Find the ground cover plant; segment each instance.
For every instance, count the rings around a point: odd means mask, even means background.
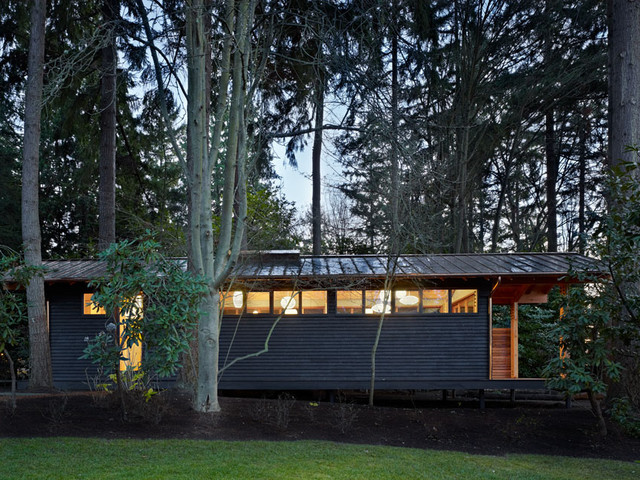
[[[232,479],[321,478],[344,479],[442,479],[446,478],[505,479],[582,479],[586,478],[635,479],[640,475],[640,464],[616,461],[528,455],[486,456],[455,452],[423,450],[381,446],[343,444],[319,441],[279,442],[239,442],[176,440],[87,439],[55,438],[9,439],[0,440],[0,450],[3,458],[0,467],[0,477],[7,480],[88,478],[111,479],[127,478],[131,480],[151,478],[192,479],[201,478]]]
[[[458,392],[443,402],[440,392],[422,392],[411,395],[394,393],[378,394],[374,408],[366,405],[367,395],[354,393],[337,395],[333,403],[302,396],[301,392],[294,392],[299,398],[274,394],[263,398],[221,397],[223,411],[215,415],[204,415],[192,410],[188,393],[168,390],[161,393],[163,410],[159,418],[132,415],[125,422],[119,410],[119,402],[111,402],[109,394],[92,392],[68,392],[54,395],[36,394],[18,395],[18,407],[13,411],[0,393],[0,438],[79,438],[112,440],[129,439],[239,441],[328,441],[342,444],[391,446],[429,450],[459,451],[469,454],[498,456],[527,454],[606,459],[636,462],[640,460],[640,439],[632,438],[609,419],[609,436],[600,436],[587,400],[575,400],[571,409],[566,409],[562,396],[544,400],[525,399],[520,392],[515,403],[510,402],[508,392],[486,392],[486,409],[479,409],[476,392]]]

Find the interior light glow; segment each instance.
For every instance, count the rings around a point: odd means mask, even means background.
[[[243,292],[241,291],[235,291],[233,295],[233,304],[235,308],[242,308],[243,304]]]
[[[387,290],[381,290],[378,296],[379,300],[383,302],[384,302],[386,298],[387,300],[391,298],[391,291]]]
[[[282,308],[286,310],[291,309],[295,309],[296,305],[297,307],[297,302],[295,298],[290,296],[286,296],[281,299],[280,304]]]
[[[419,303],[419,298],[416,296],[412,295],[408,295],[399,299],[400,303],[407,306],[411,306],[415,305]]]
[[[373,304],[372,308],[372,312],[378,313],[382,313],[384,309],[384,313],[391,313],[391,308],[389,304],[385,304],[382,302],[377,302]]]

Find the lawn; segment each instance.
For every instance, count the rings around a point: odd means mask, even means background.
[[[463,453],[362,445],[351,445],[317,441],[281,442],[239,442],[180,440],[111,440],[56,437],[28,439],[0,439],[0,478],[6,480],[91,478],[96,479],[280,479],[284,478],[325,479],[439,479],[462,478],[485,479],[635,479],[640,478],[640,464],[605,460],[527,455],[510,455],[503,457],[472,455]]]

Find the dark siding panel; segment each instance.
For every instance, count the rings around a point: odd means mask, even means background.
[[[92,337],[105,328],[105,316],[85,316],[82,312],[82,295],[87,289],[70,286],[66,288],[60,287],[48,293],[52,365],[54,384],[59,387],[76,386],[86,383],[87,375],[92,376],[96,374],[96,366],[89,361],[79,359],[86,345],[85,337]]]
[[[283,317],[273,330],[268,351],[258,357],[239,361],[222,373],[220,385],[222,389],[351,389],[369,388],[371,350],[375,337],[378,319],[372,316],[326,316]],[[426,388],[441,381],[459,382],[488,379],[489,336],[487,290],[479,295],[479,314],[460,315],[389,316],[385,320],[377,356],[376,388]],[[82,315],[82,295],[87,289],[80,285],[49,289],[47,293],[49,302],[53,373],[56,386],[82,386],[88,376],[95,375],[96,367],[87,360],[79,360],[85,345],[85,337],[92,337],[105,328],[105,317]],[[239,320],[231,317],[222,320],[220,366],[226,365],[238,357],[261,350],[274,321],[273,317],[247,315]]]
[[[257,357],[238,361],[222,374],[220,385],[222,389],[290,388],[369,388],[371,348],[374,342],[378,318],[362,316],[336,317],[330,315],[314,317],[283,317],[274,328],[267,352]],[[488,378],[489,337],[486,293],[479,298],[479,314],[407,316],[390,316],[385,319],[376,359],[376,388],[420,388],[432,381],[447,380],[482,380]],[[274,322],[274,318],[246,316],[238,320],[233,318],[223,319],[221,334],[221,367],[240,356],[260,351]]]

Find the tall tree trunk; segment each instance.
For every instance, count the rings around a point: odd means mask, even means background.
[[[578,242],[578,250],[580,254],[584,254],[585,250],[585,217],[586,201],[585,197],[586,193],[586,157],[587,149],[588,127],[588,111],[585,107],[581,115],[579,138],[579,201],[578,224],[578,231],[579,235]]]
[[[507,192],[507,187],[509,183],[510,163],[505,165],[504,177],[499,179],[500,181],[500,189],[497,206],[493,216],[493,221],[491,237],[491,242],[490,253],[496,253],[497,249],[500,231],[502,227],[500,223],[502,216],[502,212]]]
[[[623,163],[635,161],[635,152],[626,152],[626,147],[640,143],[640,28],[640,2],[624,0],[608,0],[609,68],[609,100],[608,161],[611,168]],[[625,395],[624,371],[623,378],[620,382],[609,382],[607,394],[607,402]],[[615,212],[617,206],[609,200],[609,210]],[[615,358],[625,366],[626,358]],[[621,317],[614,322],[624,322]]]
[[[634,160],[634,153],[625,151],[627,146],[640,143],[640,3],[627,0],[608,0],[609,34],[609,133],[608,159],[610,167],[620,163]]]
[[[187,131],[188,144],[189,208],[189,219],[190,233],[189,254],[190,266],[196,273],[205,277],[208,284],[208,292],[202,299],[200,309],[202,313],[198,326],[198,365],[195,406],[197,410],[208,412],[220,410],[215,388],[207,388],[217,382],[216,373],[212,368],[215,364],[216,359],[210,355],[212,349],[217,353],[217,333],[213,311],[217,306],[215,302],[215,286],[213,282],[213,241],[211,229],[211,215],[208,221],[202,221],[210,211],[210,180],[207,175],[208,167],[207,121],[209,110],[206,93],[210,87],[210,79],[207,75],[205,52],[208,39],[205,30],[205,9],[202,1],[195,0],[186,4],[188,80]]]
[[[321,226],[322,222],[321,201],[321,161],[323,134],[324,112],[325,80],[322,72],[320,71],[318,81],[316,82],[315,103],[315,128],[313,145],[312,150],[312,241],[313,245],[312,250],[313,255],[320,255],[322,252],[322,235]]]
[[[548,252],[557,252],[558,247],[557,242],[557,195],[556,188],[558,172],[558,158],[556,146],[555,135],[554,115],[552,109],[545,114],[545,144],[546,166],[547,175],[546,180],[547,220],[547,230]]]
[[[187,130],[189,150],[190,231],[189,257],[192,269],[204,276],[208,284],[208,293],[202,298],[198,328],[198,368],[194,402],[194,409],[203,412],[215,412],[220,410],[218,398],[218,377],[220,314],[219,307],[220,289],[230,273],[241,249],[247,210],[245,169],[247,150],[245,108],[248,104],[247,84],[250,50],[249,38],[255,7],[254,0],[227,0],[221,25],[224,30],[221,57],[219,62],[218,97],[213,118],[213,128],[208,128],[209,108],[207,93],[211,84],[206,63],[209,59],[207,53],[210,42],[207,16],[212,14],[205,1],[192,0],[186,3],[188,76],[188,121]],[[224,183],[220,213],[220,231],[214,254],[211,181],[213,168],[218,162],[218,156],[223,149]],[[226,127],[226,148],[222,148],[222,127]],[[213,131],[209,146],[209,130]],[[233,44],[233,57],[230,51]]]
[[[31,20],[28,65],[28,73],[25,98],[24,136],[22,180],[22,234],[25,253],[25,264],[39,267],[42,263],[41,244],[41,234],[39,220],[39,157],[41,108],[42,98],[46,7],[46,0],[33,0],[31,10]],[[30,367],[29,387],[33,389],[52,388],[52,378],[48,321],[46,311],[43,277],[35,275],[26,287],[29,323]]]
[[[391,214],[391,231],[390,254],[396,257],[400,252],[400,221],[399,214],[400,192],[399,169],[399,146],[398,142],[399,128],[398,94],[399,90],[398,77],[398,33],[397,18],[400,13],[397,0],[394,0],[392,9],[391,36],[392,59],[391,106],[391,114],[392,118],[391,133]]]
[[[116,138],[116,84],[117,68],[115,23],[118,17],[119,9],[119,0],[103,0],[102,7],[102,15],[108,38],[107,44],[102,48],[100,116],[100,148],[99,171],[99,230],[98,249],[102,251],[115,241],[116,236],[115,227]]]

